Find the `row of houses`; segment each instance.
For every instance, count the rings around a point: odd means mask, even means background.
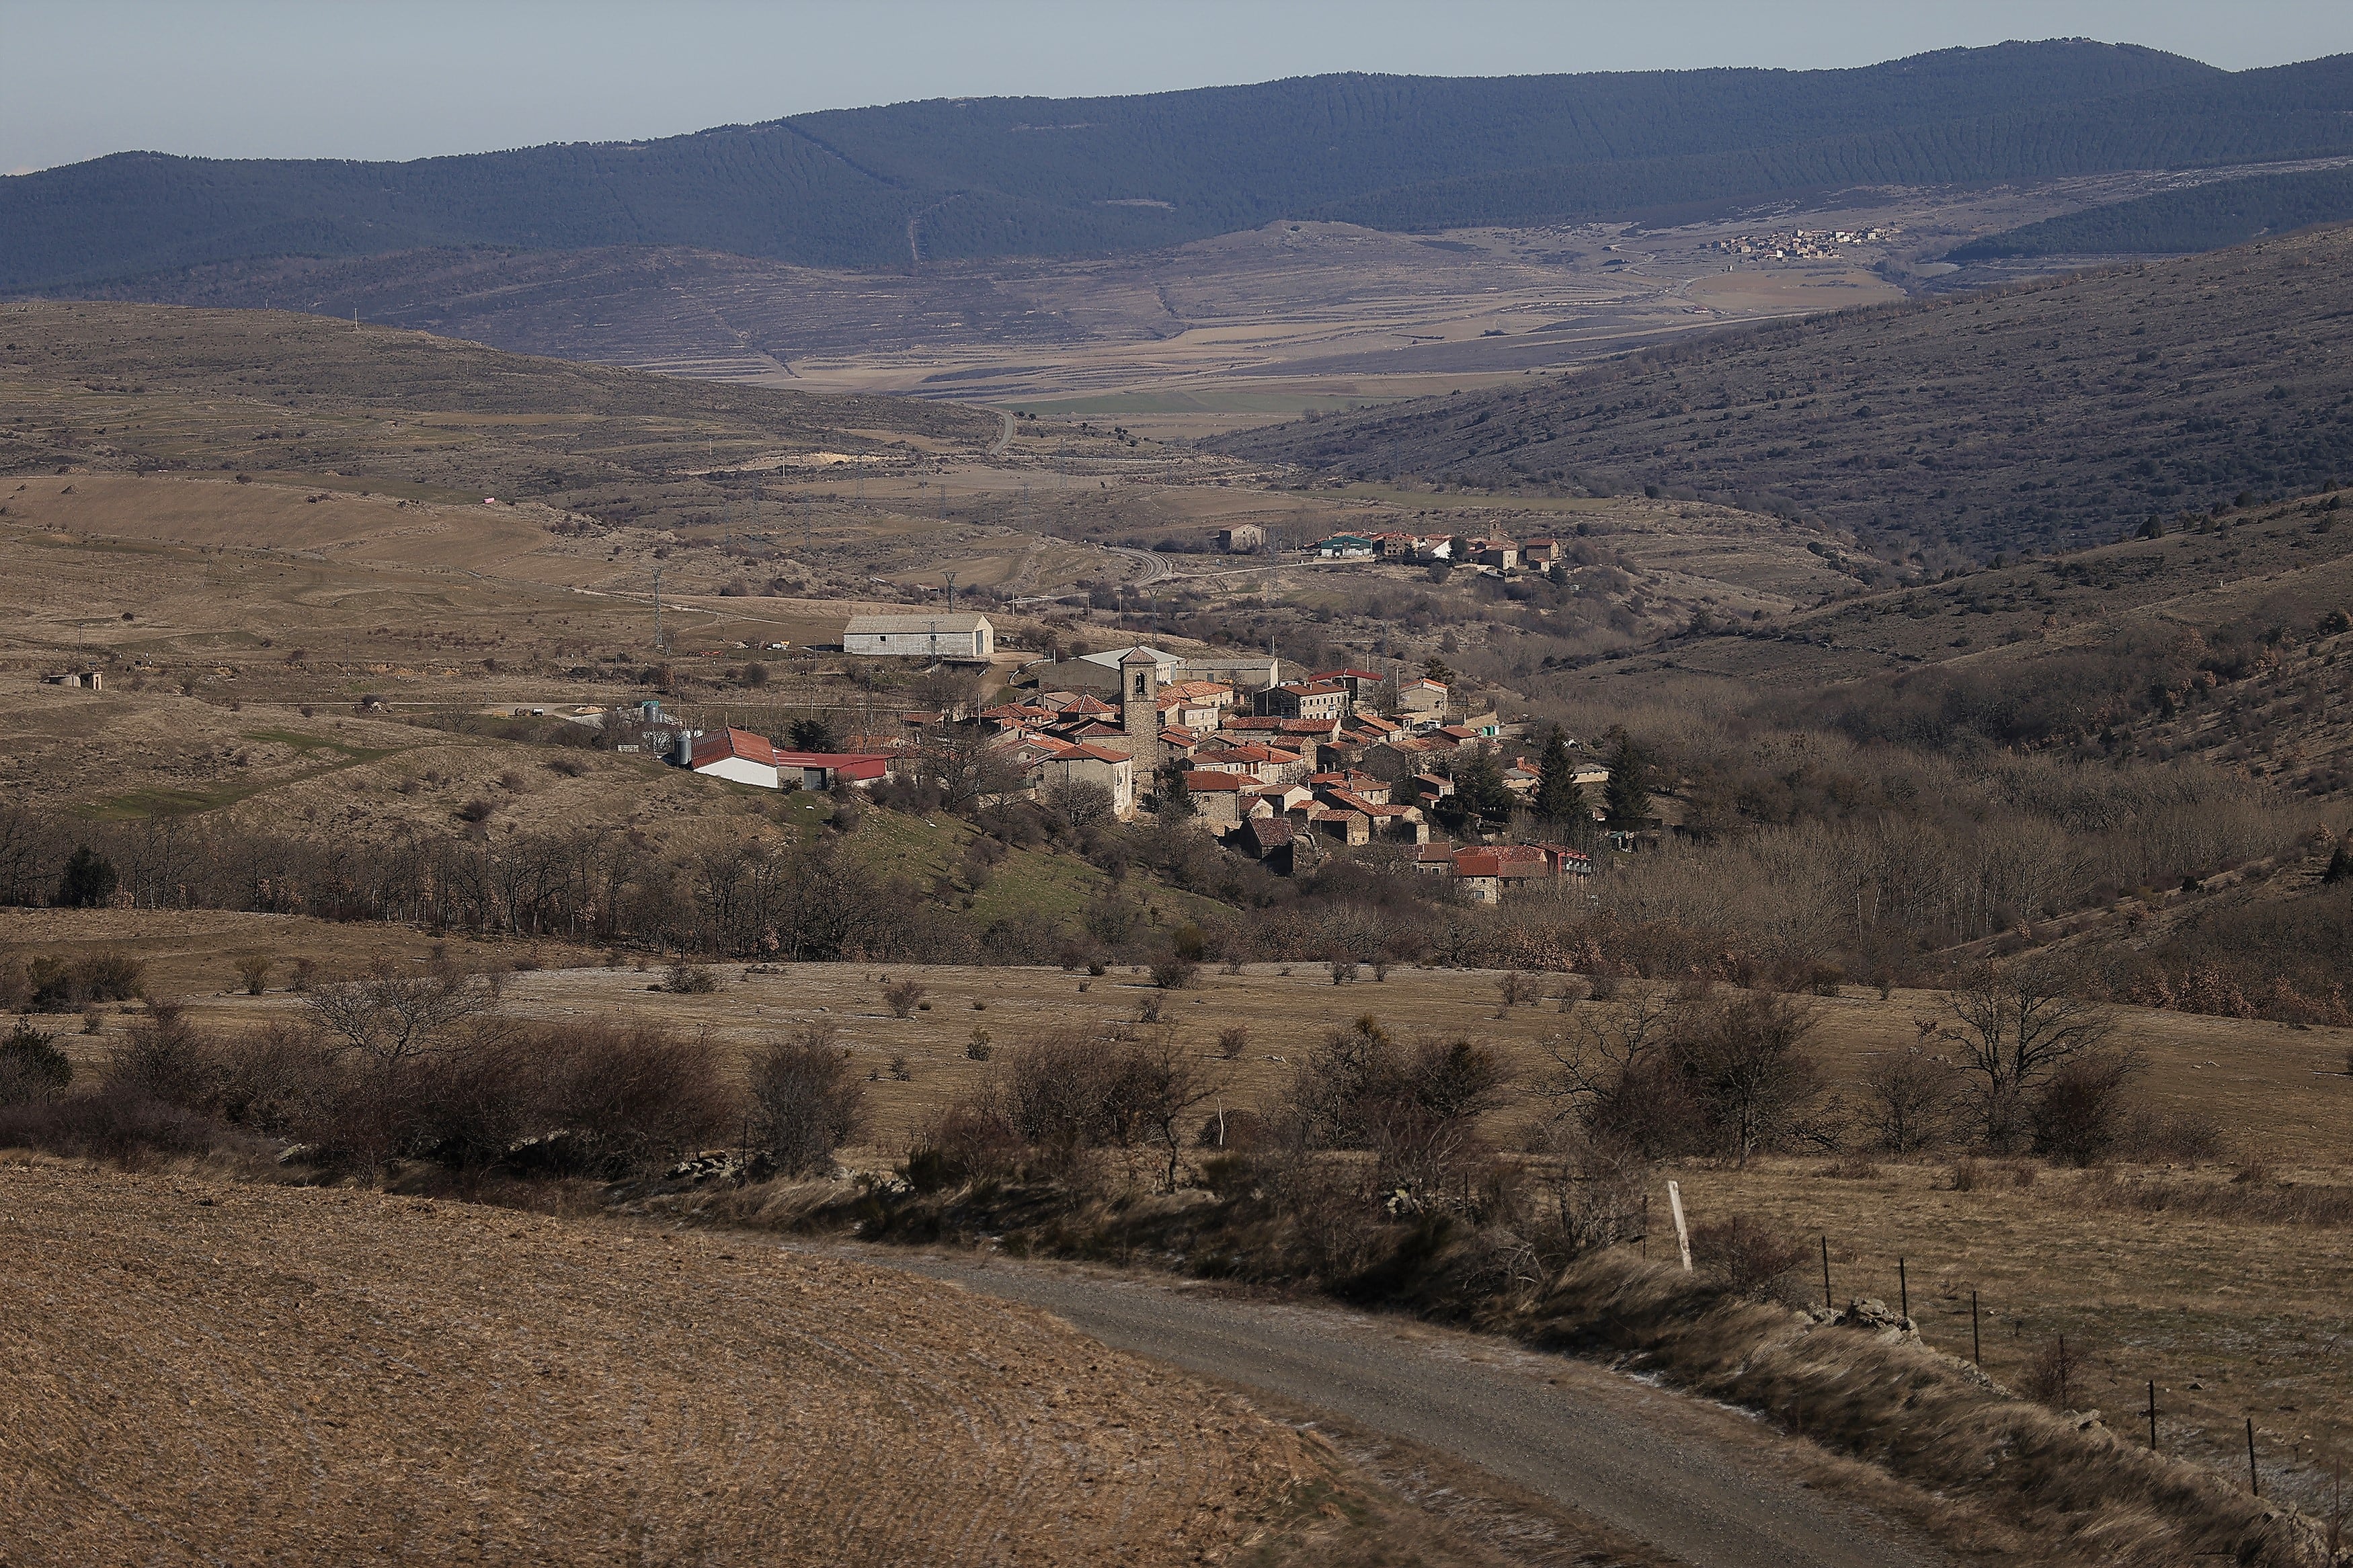
[[[1310,547],[1311,552],[1322,559],[1366,559],[1409,564],[1440,563],[1511,570],[1521,566],[1546,567],[1563,559],[1563,545],[1555,538],[1535,538],[1521,542],[1493,535],[1437,534],[1427,535],[1396,531],[1366,534],[1335,534]]]

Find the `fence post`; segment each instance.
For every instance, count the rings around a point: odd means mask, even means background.
[[[1671,1180],[1667,1184],[1667,1191],[1677,1238],[1682,1268],[1687,1273],[1693,1271],[1693,1261],[1687,1226],[1678,1183]]]
[[[2260,1483],[2256,1458],[2255,1436],[2252,1416],[2246,1419],[2245,1427],[2250,1478],[2251,1494],[2260,1499]]]
[[[1982,1363],[1978,1303],[1978,1294],[1974,1289],[1971,1293],[1971,1304],[1973,1363],[1981,1370]]]
[[[1825,1304],[1826,1310],[1833,1308],[1831,1284],[1826,1232],[1820,1238],[1820,1257]]]
[[[1905,1268],[1905,1260],[1899,1255],[1898,1264],[1900,1304],[1901,1316],[1905,1325],[1909,1326],[1910,1319],[1908,1304],[1908,1279]]]
[[[2147,1384],[2147,1415],[2150,1451],[2155,1454],[2158,1449],[2158,1410],[2155,1396],[2153,1378]]]

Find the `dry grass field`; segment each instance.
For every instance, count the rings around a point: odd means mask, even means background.
[[[21,1565],[357,1561],[881,1563],[1202,1563],[1239,1558],[1274,1534],[1297,1489],[1328,1476],[1326,1458],[1236,1399],[1082,1338],[1042,1315],[893,1272],[685,1236],[359,1193],[206,1183],[17,1162],[0,1165],[0,1400],[10,1414],[0,1439],[0,1561]]]

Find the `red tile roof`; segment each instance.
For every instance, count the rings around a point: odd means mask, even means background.
[[[731,758],[745,760],[763,765],[776,766],[776,753],[771,742],[755,733],[730,727],[718,733],[698,738],[693,744],[691,755],[691,767],[699,768]]]
[[[1187,788],[1193,793],[1241,792],[1246,782],[1241,774],[1214,770],[1189,771],[1186,773]]]

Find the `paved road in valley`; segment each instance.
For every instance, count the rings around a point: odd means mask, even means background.
[[[1552,1501],[1579,1510],[1697,1568],[1902,1568],[1947,1561],[1905,1531],[1803,1487],[1773,1455],[1777,1441],[1741,1415],[1573,1360],[1525,1352],[1506,1342],[1345,1310],[1250,1300],[1175,1281],[1062,1266],[1015,1263],[979,1256],[854,1247],[838,1248],[869,1264],[906,1269],[1046,1309],[1108,1344],[1317,1409],[1450,1454]]]

